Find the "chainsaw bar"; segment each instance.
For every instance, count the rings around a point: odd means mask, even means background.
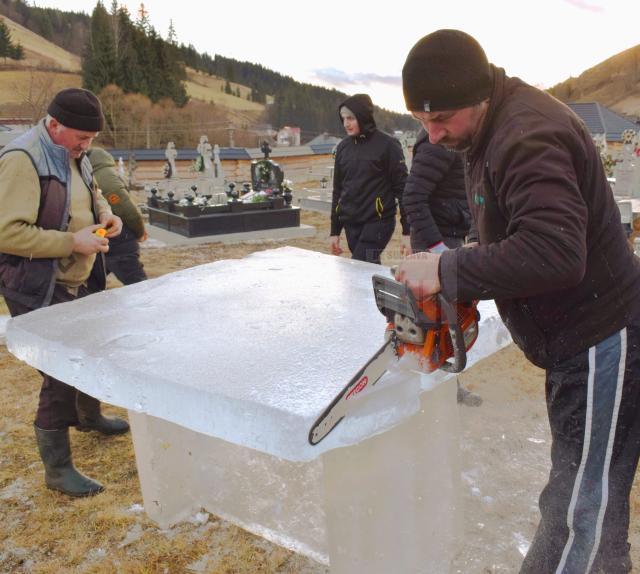
[[[341,421],[349,410],[351,403],[356,397],[360,398],[363,392],[372,388],[388,369],[392,361],[397,360],[395,334],[391,336],[347,384],[317,419],[310,429],[308,440],[311,445],[316,445],[332,431]]]

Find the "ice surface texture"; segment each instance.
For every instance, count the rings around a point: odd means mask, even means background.
[[[374,302],[371,275],[390,272],[386,267],[289,247],[259,252],[240,260],[224,260],[172,273],[161,277],[37,311],[10,320],[7,329],[8,350],[25,362],[106,402],[168,420],[196,431],[290,460],[310,460],[328,449],[353,444],[393,426],[417,410],[419,393],[445,378],[445,374],[420,375],[400,369],[385,378],[396,383],[379,382],[381,391],[364,400],[357,415],[344,420],[320,445],[313,447],[307,443],[308,430],[318,415],[382,343],[385,323]],[[468,357],[469,366],[511,341],[491,302],[481,304],[480,337]]]

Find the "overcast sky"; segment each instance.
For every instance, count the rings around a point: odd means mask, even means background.
[[[640,0],[440,0],[436,2],[428,0],[383,1],[380,9],[372,8],[373,2],[350,0],[322,0],[318,2],[299,0],[217,0],[206,2],[199,0],[148,0],[144,3],[153,26],[165,38],[172,20],[179,42],[195,45],[196,50],[260,64],[301,81],[336,88],[347,93],[369,92],[377,105],[398,111],[405,111],[400,82],[401,69],[408,52],[420,37],[440,28],[457,28],[470,33],[481,43],[493,63],[505,68],[508,73],[540,87],[548,87],[580,73],[614,55],[640,43]],[[95,5],[84,0],[37,0],[36,5],[90,13]],[[123,0],[135,19],[140,3],[136,0]],[[112,0],[103,2],[108,10]]]

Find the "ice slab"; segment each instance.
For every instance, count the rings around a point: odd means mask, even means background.
[[[386,377],[395,384],[380,384],[380,391],[361,401],[360,411],[344,421],[321,443],[313,448],[307,441],[308,429],[330,401],[382,343],[385,321],[374,303],[371,275],[390,273],[385,267],[290,247],[259,252],[240,260],[224,260],[172,273],[159,278],[36,311],[10,320],[7,329],[8,350],[27,363],[104,401],[181,425],[191,430],[293,461],[311,460],[327,450],[357,443],[397,424],[420,409],[419,393],[446,379],[445,373],[419,375],[405,371]],[[468,366],[505,345],[511,340],[491,301],[481,305],[480,337],[468,357]]]

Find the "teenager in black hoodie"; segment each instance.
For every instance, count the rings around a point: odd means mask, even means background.
[[[396,139],[378,130],[373,117],[373,103],[367,94],[356,94],[339,105],[339,113],[347,135],[339,144],[336,152],[331,220],[330,245],[333,254],[338,255],[343,252],[340,246],[340,233],[344,227],[348,245],[354,259],[380,264],[380,255],[391,238],[395,227],[396,201],[400,203],[403,243],[409,247],[409,227],[402,208],[401,199],[407,175],[407,169],[401,145]]]

